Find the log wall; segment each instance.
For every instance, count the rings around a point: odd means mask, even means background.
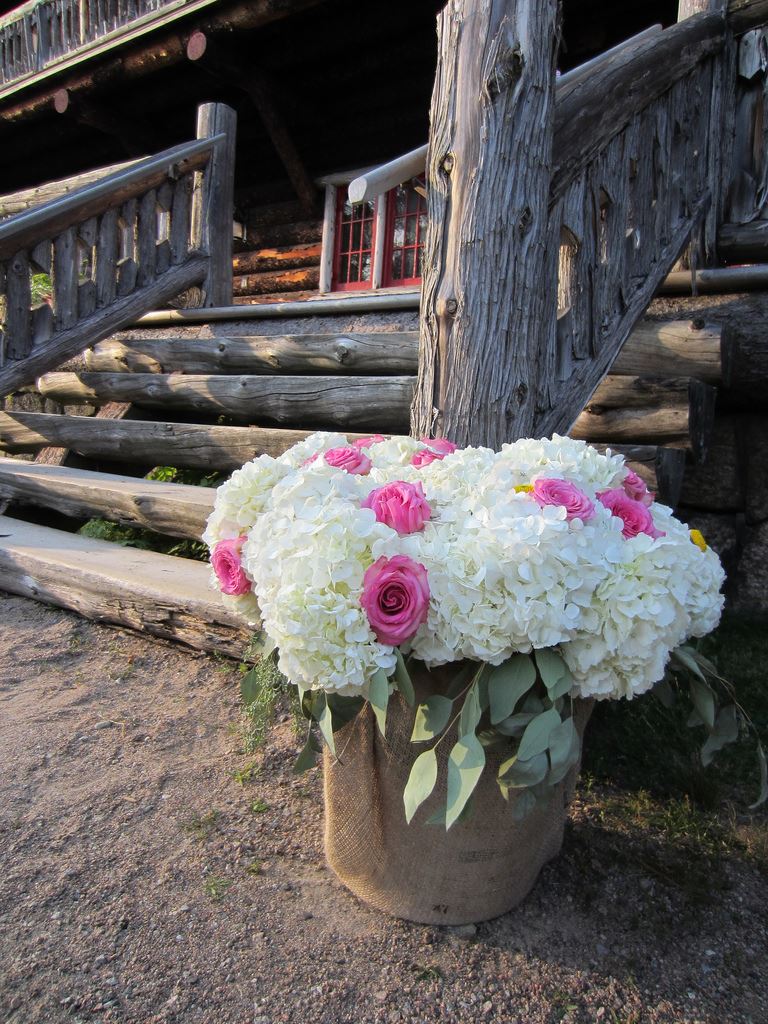
[[[268,302],[293,301],[315,295],[318,291],[320,271],[322,228],[322,221],[319,211],[317,218],[307,219],[306,211],[297,203],[282,203],[264,207],[250,207],[242,202],[238,212],[245,225],[245,245],[233,258],[233,281],[234,303],[240,305]]]

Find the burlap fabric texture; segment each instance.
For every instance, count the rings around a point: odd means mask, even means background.
[[[414,713],[397,693],[390,700],[385,741],[381,736],[369,705],[336,735],[336,759],[326,750],[324,758],[325,850],[328,864],[344,885],[365,902],[396,917],[420,923],[455,925],[483,921],[502,915],[522,901],[532,888],[542,867],[560,852],[568,809],[579,768],[574,768],[545,803],[541,801],[521,822],[513,818],[514,795],[505,803],[495,780],[495,769],[503,758],[488,756],[488,764],[474,793],[470,820],[456,823],[446,832],[444,826],[425,824],[432,815],[445,806],[447,760],[454,737],[447,738],[438,748],[438,780],[435,790],[408,825],[405,819],[402,795],[414,760],[427,746],[410,742]],[[581,736],[591,712],[591,702],[577,700],[574,715]],[[431,692],[438,692],[438,683],[423,676],[417,681],[417,696],[421,701]]]

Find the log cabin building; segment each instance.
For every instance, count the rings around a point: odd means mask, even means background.
[[[73,324],[145,290],[156,302],[136,327],[109,337],[104,329],[75,363],[39,365],[35,389],[6,387],[0,419],[0,509],[34,523],[34,506],[57,506],[69,531],[93,514],[185,538],[199,537],[211,495],[173,485],[173,496],[137,479],[159,463],[227,473],[258,451],[279,452],[312,427],[405,431],[416,382],[420,290],[436,258],[425,254],[432,201],[426,148],[435,75],[441,68],[434,21],[444,3],[370,0],[33,0],[21,6],[0,2],[0,216],[23,250],[21,283],[12,286],[17,247],[0,234],[0,283],[6,290],[4,359],[19,354],[33,365],[46,338],[63,336],[71,356]],[[768,452],[768,420],[760,403],[768,372],[763,292],[733,300],[727,289],[767,289],[768,166],[764,110],[768,81],[768,1],[748,0],[717,0],[562,0],[554,125],[553,225],[547,248],[555,262],[557,322],[536,388],[535,433],[571,423],[573,436],[624,450],[634,467],[713,542],[731,572],[731,598],[743,609],[763,615],[768,607],[768,524],[760,464]],[[106,584],[76,605],[94,614],[232,653],[241,650],[241,628],[211,603],[191,565],[171,605],[194,591],[197,610],[186,625],[157,616],[157,597],[134,585],[131,613],[103,597],[140,572],[104,555]],[[0,549],[0,587],[67,604],[56,579],[80,559],[79,539],[55,566],[40,562],[33,526],[17,526],[19,550]],[[124,190],[112,211],[96,196],[78,226],[36,245],[22,222],[15,236],[10,219],[85,186],[98,187],[106,174]],[[48,270],[69,246],[80,268],[39,301],[29,297],[29,273]],[[203,175],[204,214],[185,196],[194,175]],[[343,374],[361,374],[355,399],[333,390]],[[234,141],[224,176],[214,166],[224,135]],[[25,347],[14,342],[8,326],[13,315],[29,335]],[[599,126],[603,105],[608,123],[622,105],[620,133]],[[104,237],[113,250],[112,269],[97,258]],[[212,271],[214,249],[229,262],[227,274]],[[563,412],[571,380],[579,403]],[[189,240],[198,231],[211,266]],[[684,294],[650,304],[656,291]],[[585,199],[594,203],[594,224],[587,223]],[[149,170],[139,158],[161,154]],[[605,89],[583,87],[597,76]]]

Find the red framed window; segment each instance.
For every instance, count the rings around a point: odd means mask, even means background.
[[[386,244],[385,244],[383,286],[403,286],[419,284],[422,278],[423,247],[427,221],[427,212],[423,178],[418,178],[391,190],[387,194]]]
[[[333,274],[333,290],[343,291],[371,289],[376,237],[376,201],[370,201],[352,206],[347,199],[346,188],[340,188],[338,192],[336,216]]]

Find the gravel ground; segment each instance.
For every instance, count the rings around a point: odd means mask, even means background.
[[[357,902],[331,875],[322,858],[320,778],[291,775],[297,743],[287,712],[277,722],[258,760],[242,754],[236,668],[227,662],[81,620],[71,614],[0,594],[0,1020],[14,1024],[48,1022],[135,1022],[143,1024],[366,1024],[370,1022],[500,1022],[520,1024],[603,1021],[607,1024],[763,1024],[768,1018],[768,983],[765,970],[767,903],[765,881],[751,865],[730,855],[708,877],[663,835],[623,834],[603,813],[607,791],[580,790],[561,857],[545,869],[533,893],[515,912],[475,928],[428,928],[387,918]]]

